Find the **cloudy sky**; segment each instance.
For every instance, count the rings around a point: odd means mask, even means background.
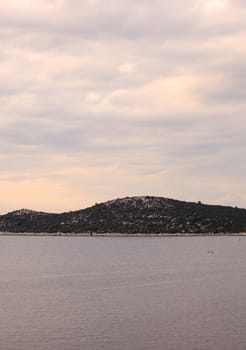
[[[246,129],[246,0],[21,0],[6,0],[0,2],[0,169],[0,213],[24,207],[46,211],[57,212],[82,208],[98,202],[119,197],[138,195],[155,195],[186,200],[225,204],[246,207],[245,155],[246,147],[245,135]]]

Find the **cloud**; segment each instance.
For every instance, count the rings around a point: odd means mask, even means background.
[[[146,194],[160,195],[190,200],[246,206],[245,196],[244,163],[246,122],[245,117],[245,16],[246,6],[243,1],[215,0],[206,1],[184,0],[124,1],[78,0],[42,0],[37,3],[29,0],[8,0],[0,4],[0,170],[1,211],[24,206],[53,211],[74,209],[108,199],[125,195]]]

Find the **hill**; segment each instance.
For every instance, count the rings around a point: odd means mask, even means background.
[[[142,196],[144,197],[129,197],[113,200],[95,205],[86,209],[58,214],[52,214],[23,209],[0,216],[0,231],[17,232],[45,232],[54,233],[58,232],[69,233],[93,232],[98,233],[169,233],[231,233],[246,232],[246,210],[230,207],[215,205],[208,205],[200,203],[187,202],[160,197]]]

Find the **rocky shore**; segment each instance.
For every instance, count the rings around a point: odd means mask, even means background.
[[[212,237],[233,236],[246,236],[246,232],[236,233],[202,233],[198,234],[192,233],[136,233],[132,234],[128,233],[75,233],[69,233],[55,232],[57,233],[41,232],[36,233],[34,232],[0,232],[0,236],[34,236],[41,237],[39,236],[47,237],[45,236],[56,237],[204,237],[208,236]]]

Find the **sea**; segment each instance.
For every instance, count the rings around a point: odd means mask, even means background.
[[[0,236],[0,350],[203,350],[246,350],[246,237],[76,237],[28,237]]]

